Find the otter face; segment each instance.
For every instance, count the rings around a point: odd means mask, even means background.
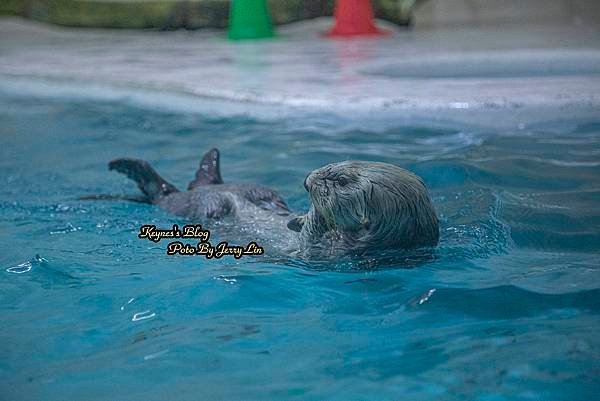
[[[330,228],[349,230],[358,230],[364,225],[368,225],[367,212],[368,200],[373,190],[371,183],[362,176],[359,163],[342,162],[327,165],[310,173],[305,180],[305,187],[309,193],[314,207],[324,218]]]
[[[439,236],[437,218],[424,185],[420,178],[406,170],[387,163],[356,161],[346,161],[338,163],[329,164],[310,173],[305,180],[305,187],[309,193],[315,211],[322,216],[330,230],[344,233],[359,241],[366,242],[371,246],[411,248],[418,246],[432,246],[437,244]]]

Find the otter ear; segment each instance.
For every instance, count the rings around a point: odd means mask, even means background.
[[[301,216],[293,219],[288,222],[287,227],[291,230],[296,232],[300,232],[305,222],[306,217],[305,216]]]

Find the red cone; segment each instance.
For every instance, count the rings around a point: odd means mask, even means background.
[[[378,29],[374,22],[372,9],[370,0],[337,0],[334,13],[335,23],[331,31],[326,34],[326,36],[333,37],[364,36],[372,36],[389,34],[389,32]]]

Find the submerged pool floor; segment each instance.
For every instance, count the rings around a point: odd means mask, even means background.
[[[415,400],[592,400],[600,391],[600,212],[600,120],[546,121],[512,130],[403,123],[376,130],[367,122],[343,122],[327,114],[265,120],[148,110],[125,103],[25,97],[2,95],[0,99],[0,268],[0,400],[210,400],[214,399]],[[134,203],[78,201],[78,196],[95,193],[136,194],[132,181],[106,169],[107,161],[124,155],[149,160],[167,179],[182,187],[189,181],[203,152],[214,146],[221,148],[224,181],[256,181],[279,190],[296,213],[309,207],[302,181],[308,172],[327,163],[347,159],[364,159],[396,163],[421,175],[429,187],[441,221],[441,242],[432,261],[412,270],[389,264],[376,271],[349,271],[333,264],[324,269],[291,260],[184,257],[166,257],[164,243],[154,244],[136,238],[140,224],[154,224],[161,227],[187,223],[152,206]]]

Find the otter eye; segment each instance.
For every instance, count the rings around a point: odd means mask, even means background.
[[[345,186],[349,183],[348,182],[347,178],[343,177],[339,177],[337,181],[340,186]]]

